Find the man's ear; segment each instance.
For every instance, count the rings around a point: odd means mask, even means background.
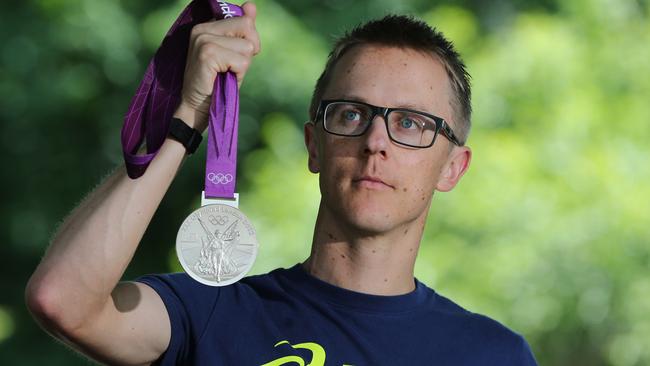
[[[316,127],[314,123],[309,121],[304,124],[304,139],[308,154],[308,167],[311,173],[319,173],[320,169],[319,162],[318,163],[319,150]]]
[[[457,184],[469,167],[471,159],[472,153],[470,148],[466,146],[454,146],[451,151],[444,166],[442,167],[435,190],[444,192],[451,191]]]

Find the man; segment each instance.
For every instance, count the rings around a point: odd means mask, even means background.
[[[470,126],[470,92],[468,78],[460,58],[441,34],[410,18],[393,16],[360,26],[338,42],[315,89],[305,134],[310,172],[319,173],[322,198],[314,232],[311,255],[303,264],[244,279],[233,285],[218,288],[205,286],[182,274],[145,276],[134,282],[118,282],[185,155],[184,146],[168,138],[144,175],[133,181],[120,169],[103,183],[65,221],[27,287],[27,301],[32,312],[45,328],[73,347],[99,362],[119,364],[320,365],[535,365],[535,361],[524,339],[491,319],[468,312],[414,279],[413,268],[434,191],[451,191],[468,168],[472,152],[464,144]],[[255,26],[255,5],[246,3],[243,17],[201,24],[193,27],[181,102],[175,116],[202,132],[206,127],[209,98],[215,73],[232,70],[241,82],[253,56],[261,49]]]

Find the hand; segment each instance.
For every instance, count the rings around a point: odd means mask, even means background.
[[[207,126],[214,81],[218,72],[233,71],[237,77],[238,85],[241,86],[244,76],[250,65],[253,56],[260,52],[260,43],[259,36],[255,27],[256,7],[252,2],[247,2],[242,5],[244,16],[206,22],[198,24],[193,27],[191,33],[180,104],[175,115],[202,133]]]

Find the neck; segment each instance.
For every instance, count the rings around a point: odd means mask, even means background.
[[[426,213],[412,221],[405,223],[385,232],[369,232],[350,227],[336,220],[337,215],[333,215],[321,202],[315,228],[311,253],[308,259],[303,263],[303,267],[312,275],[326,282],[352,291],[380,295],[399,295],[413,291],[415,287],[413,270],[423,231],[426,218]]]

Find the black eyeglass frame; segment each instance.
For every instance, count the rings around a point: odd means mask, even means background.
[[[430,148],[435,142],[440,131],[449,141],[458,146],[462,146],[462,144],[446,121],[442,118],[425,112],[406,108],[392,108],[376,106],[365,102],[342,99],[329,99],[327,100],[321,100],[316,115],[316,120],[322,120],[324,130],[329,133],[337,136],[356,137],[361,136],[366,133],[370,126],[372,121],[377,115],[382,115],[387,133],[392,142],[402,145],[415,148]],[[409,144],[395,140],[391,134],[388,125],[388,114],[393,111],[398,111],[414,113],[425,116],[435,121],[435,126],[434,137],[429,145],[421,146]],[[333,132],[327,129],[324,117],[325,111],[331,103],[352,103],[366,106],[371,109],[372,114],[364,130],[357,134],[350,135]]]

